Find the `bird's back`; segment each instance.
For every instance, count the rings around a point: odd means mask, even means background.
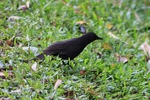
[[[49,55],[57,56],[57,54],[60,58],[65,59],[69,59],[67,58],[73,59],[80,54],[80,52],[85,48],[81,46],[81,40],[77,38],[73,38],[73,39],[65,41],[57,42],[51,45],[46,49],[44,50],[44,54]]]

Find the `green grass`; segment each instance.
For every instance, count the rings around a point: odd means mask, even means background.
[[[11,98],[13,100],[19,99],[24,100],[43,100],[47,99],[60,100],[63,98],[78,98],[78,100],[128,100],[150,100],[150,74],[148,71],[146,58],[143,52],[138,49],[141,44],[146,41],[149,42],[150,34],[148,30],[141,30],[146,27],[150,27],[150,12],[149,8],[150,2],[147,0],[75,0],[53,0],[30,0],[31,7],[24,12],[17,10],[19,6],[23,5],[27,2],[23,2],[16,0],[1,0],[0,5],[0,41],[2,42],[0,46],[0,61],[8,65],[11,59],[12,64],[5,67],[12,66],[13,70],[8,69],[3,72],[11,71],[14,73],[14,77],[0,78],[0,98],[5,97]],[[34,57],[34,53],[30,52],[31,51],[26,52],[22,50],[22,47],[32,46],[38,48],[40,53],[49,45],[57,41],[67,40],[71,38],[78,37],[82,35],[75,24],[79,21],[87,21],[85,26],[88,32],[93,31],[99,36],[105,39],[102,41],[96,41],[87,46],[81,54],[72,61],[69,62],[72,68],[68,65],[63,65],[61,61],[57,56],[55,60],[50,61],[51,57],[47,57],[42,63],[38,63],[37,67],[37,71],[33,71],[31,67],[34,62],[23,63],[19,59],[30,59]],[[114,56],[116,53],[130,58],[126,64],[119,63]],[[9,22],[8,19],[11,16],[18,16],[22,18],[14,22]],[[54,88],[55,82],[60,79],[64,82],[55,90]],[[119,37],[119,40],[114,39],[107,34],[111,31],[114,34]],[[8,45],[7,41],[13,37],[15,36],[12,47]],[[103,44],[109,44],[112,49],[108,49],[104,48]],[[83,69],[87,71],[82,76],[79,72]],[[108,30],[107,24],[112,24],[112,28]],[[121,7],[119,5],[119,1],[123,1]],[[103,57],[99,57],[97,53],[101,53]],[[12,93],[15,90],[20,90],[20,92]],[[30,40],[27,39],[28,36]],[[135,17],[137,13],[137,17]]]

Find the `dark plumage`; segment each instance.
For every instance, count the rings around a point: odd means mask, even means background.
[[[38,59],[36,58],[42,59],[44,58],[44,55],[49,55],[58,56],[63,59],[66,60],[67,60],[69,57],[71,61],[73,59],[80,54],[87,45],[95,40],[102,40],[102,38],[98,37],[95,33],[91,32],[88,33],[80,37],[71,39],[69,40],[58,42],[55,43],[51,45],[47,48],[44,51],[43,49],[43,53],[40,54],[35,58],[33,59]]]

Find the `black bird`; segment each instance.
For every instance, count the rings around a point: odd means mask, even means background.
[[[97,36],[95,33],[91,32],[90,32],[86,34],[81,36],[82,37],[74,38],[73,38],[69,40],[57,42],[49,46],[49,47],[42,51],[44,52],[36,56],[37,57],[32,60],[40,59],[44,59],[44,55],[49,55],[58,56],[64,60],[68,60],[68,57],[71,61],[73,59],[81,53],[86,46],[95,40],[102,40],[102,38]]]

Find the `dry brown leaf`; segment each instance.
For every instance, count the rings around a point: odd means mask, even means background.
[[[111,64],[111,67],[114,68],[115,66],[115,64]]]
[[[17,9],[20,10],[25,11],[29,8],[25,5],[22,5]]]
[[[111,32],[108,32],[108,35],[113,38],[116,39],[120,39]]]
[[[13,41],[11,40],[7,40],[6,43],[7,45],[12,46],[14,45]]]
[[[112,46],[108,43],[103,43],[102,45],[103,49],[108,50],[112,50]]]
[[[80,70],[80,75],[84,75],[86,71],[87,70]]]
[[[40,81],[45,84],[49,82],[49,79],[45,78]]]
[[[115,54],[115,56],[118,62],[120,62],[124,63],[128,62],[128,58],[126,57],[120,56],[119,54]]]
[[[74,91],[67,91],[63,94],[67,97],[69,97],[74,95]]]
[[[37,71],[37,62],[35,62],[31,67],[31,68],[33,71]]]
[[[26,11],[30,6],[30,1],[28,1],[27,0],[26,5],[22,5],[17,9],[19,10]]]
[[[12,47],[13,45],[14,47],[14,42],[15,36],[13,36],[13,37],[6,41],[6,44]]]
[[[78,14],[80,14],[81,13],[79,9],[75,9],[74,12]]]
[[[77,21],[76,24],[80,24],[81,25],[86,24],[86,21]]]
[[[74,11],[76,14],[80,14],[85,15],[85,13],[84,13],[78,9],[74,9]]]
[[[144,42],[144,43],[140,45],[139,49],[143,50],[145,54],[149,56],[150,58],[150,47],[148,43],[146,42]]]
[[[57,89],[59,85],[63,84],[62,83],[62,80],[60,79],[58,79],[55,84],[54,87],[54,89]]]
[[[114,26],[112,24],[108,23],[107,22],[106,27],[108,29],[110,29]]]

